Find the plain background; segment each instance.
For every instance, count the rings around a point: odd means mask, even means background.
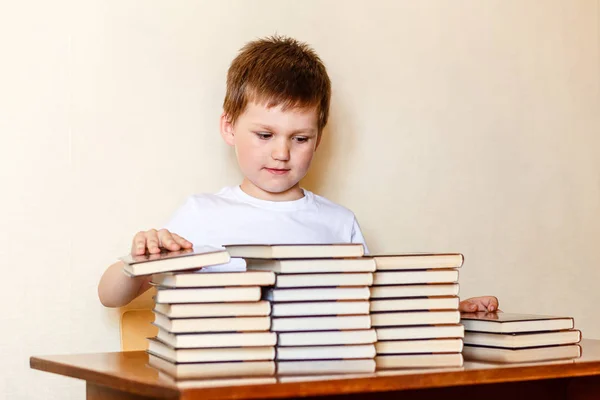
[[[587,338],[599,338],[600,220],[600,5],[596,0],[254,1],[55,0],[2,2],[0,9],[0,162],[0,261],[2,268],[0,351],[0,397],[36,399],[83,399],[85,385],[74,380],[28,369],[30,355],[119,350],[117,311],[104,309],[97,299],[96,286],[104,269],[127,251],[134,232],[161,226],[190,193],[213,192],[241,181],[232,152],[217,134],[227,67],[241,46],[249,40],[278,32],[311,43],[325,62],[333,82],[331,121],[305,186],[355,211],[372,252],[461,251],[467,258],[460,278],[463,297],[491,294],[499,297],[504,311],[571,315]]]

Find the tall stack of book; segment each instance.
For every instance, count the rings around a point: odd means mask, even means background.
[[[462,353],[464,330],[460,322],[458,291],[458,268],[462,266],[463,258],[462,254],[406,254],[373,256],[376,266],[370,301],[371,322],[377,333],[376,360],[377,369],[451,367],[460,367],[463,363]]]
[[[574,319],[570,317],[562,317],[499,312],[495,313],[477,312],[479,313],[463,313],[461,321],[465,327],[464,348],[463,352],[466,360],[481,361],[495,363],[521,363],[571,359],[581,357],[581,347],[577,344],[581,339],[581,331],[574,329]]]
[[[362,257],[365,251],[361,244],[332,244],[328,245],[245,245],[225,246],[232,257],[246,258],[248,271],[276,273],[276,279],[272,288],[264,290],[263,298],[271,303],[271,331],[277,334],[276,358],[278,375],[336,374],[349,373],[366,373],[375,371],[375,351],[376,333],[371,327],[369,312],[369,287],[372,283],[375,262],[371,259]]]
[[[125,258],[125,272],[133,276],[152,275],[152,283],[157,286],[154,324],[159,327],[157,336],[148,340],[149,364],[177,380],[204,378],[219,378],[237,376],[266,376],[275,374],[275,352],[276,334],[269,330],[271,323],[269,302],[261,300],[261,287],[275,284],[275,273],[267,271],[241,271],[239,267],[243,260],[231,259],[226,250],[206,246],[187,251],[165,253]]]

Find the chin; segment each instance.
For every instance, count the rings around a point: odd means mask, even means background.
[[[289,190],[295,186],[296,184],[285,183],[281,182],[282,183],[268,183],[256,184],[254,185],[266,192],[276,194],[283,193]]]

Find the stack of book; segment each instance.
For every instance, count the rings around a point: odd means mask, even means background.
[[[520,314],[500,312],[494,313],[479,312],[477,313],[464,313],[461,318],[466,331],[464,339],[465,345],[463,352],[466,360],[481,361],[495,363],[521,363],[571,359],[581,357],[581,347],[577,344],[581,339],[581,331],[574,329],[574,318],[566,317]]]
[[[232,257],[243,257],[247,263],[248,271],[276,273],[274,286],[263,291],[263,298],[271,303],[271,331],[277,333],[276,359],[278,375],[288,375],[366,373],[375,371],[375,351],[376,333],[371,327],[369,312],[369,287],[372,283],[375,266],[374,260],[362,257],[365,251],[361,244],[333,244],[329,245],[245,245],[225,246]]]
[[[275,273],[267,271],[245,271],[244,260],[232,259],[224,249],[205,246],[191,250],[125,258],[125,272],[133,276],[152,275],[151,282],[157,287],[154,324],[158,327],[158,336],[149,339],[148,349],[150,365],[178,380],[202,378],[220,378],[236,376],[266,376],[275,374],[275,352],[276,334],[270,331],[271,322],[269,302],[261,300],[261,287],[275,284]]]
[[[453,367],[461,367],[463,363],[462,353],[464,330],[460,322],[458,291],[458,268],[462,266],[463,258],[462,254],[406,254],[373,256],[376,266],[370,300],[371,323],[377,332],[376,359],[377,369]]]

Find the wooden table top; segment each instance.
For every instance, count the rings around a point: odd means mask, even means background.
[[[555,362],[524,364],[493,364],[468,362],[461,368],[429,370],[388,370],[367,374],[343,376],[269,377],[260,382],[249,382],[250,378],[185,381],[177,385],[166,379],[153,368],[147,365],[148,358],[146,353],[141,351],[30,357],[31,368],[85,380],[92,383],[136,394],[168,398],[173,397],[212,399],[279,398],[423,389],[490,383],[514,382],[569,377],[600,375],[600,340],[586,340],[581,341],[582,357],[577,359]]]

